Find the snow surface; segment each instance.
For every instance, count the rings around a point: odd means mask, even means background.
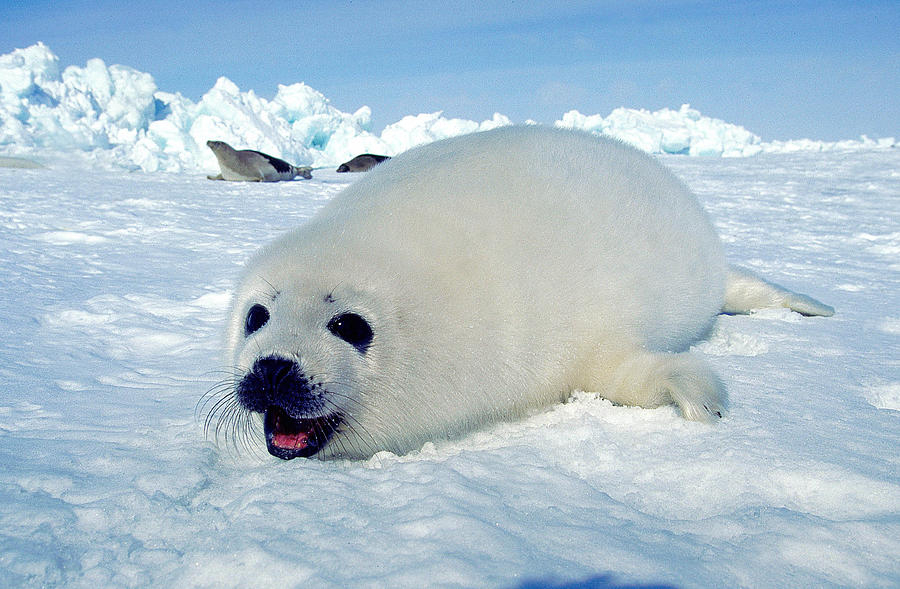
[[[661,157],[694,188],[719,227],[731,260],[836,307],[833,318],[805,318],[779,309],[720,319],[710,339],[694,348],[715,366],[730,391],[730,413],[716,426],[684,421],[672,410],[617,407],[587,392],[520,422],[501,424],[456,441],[431,443],[406,457],[383,453],[363,462],[279,461],[264,452],[239,451],[204,434],[198,401],[222,377],[221,334],[233,280],[253,250],[304,220],[353,178],[327,171],[309,181],[266,184],[209,182],[199,174],[152,174],[70,169],[0,169],[0,325],[0,378],[0,586],[157,587],[708,587],[899,586],[900,571],[900,150],[871,150],[841,153],[761,154],[751,159]]]
[[[239,149],[257,149],[299,165],[331,168],[363,152],[393,155],[426,142],[512,123],[509,118],[499,113],[482,122],[444,117],[441,111],[407,116],[376,133],[371,127],[371,110],[365,105],[352,114],[337,110],[323,94],[302,83],[279,85],[273,100],[264,99],[251,90],[244,92],[224,76],[196,103],[178,94],[159,90],[152,76],[123,65],[106,65],[100,58],[90,59],[84,67],[70,66],[60,70],[59,60],[46,45],[40,43],[0,56],[0,155],[33,157],[43,163],[72,159],[72,151],[96,167],[138,169],[145,171],[217,171],[216,160],[205,144],[208,139],[224,140]],[[749,156],[764,152],[818,151],[888,148],[895,144],[894,138],[824,142],[804,139],[786,142],[766,142],[745,128],[706,116],[684,104],[679,110],[663,109],[653,112],[618,107],[607,116],[566,112],[555,125],[615,136],[648,152],[714,156]]]

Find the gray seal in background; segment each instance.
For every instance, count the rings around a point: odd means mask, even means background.
[[[207,176],[213,180],[268,182],[291,180],[298,176],[307,179],[312,178],[311,167],[297,167],[273,156],[254,150],[235,150],[228,144],[222,141],[209,140],[206,145],[214,152],[220,167],[221,173],[216,176]]]
[[[364,172],[369,170],[375,166],[391,158],[389,156],[370,154],[359,155],[339,166],[336,171],[339,173],[356,172]]]

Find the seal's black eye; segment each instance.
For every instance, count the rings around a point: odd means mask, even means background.
[[[257,304],[252,306],[248,312],[245,323],[245,336],[248,336],[260,329],[268,322],[270,316],[268,310],[261,305]]]
[[[330,332],[354,346],[360,353],[365,353],[372,341],[374,334],[368,322],[359,315],[352,313],[344,313],[331,319],[327,326]]]

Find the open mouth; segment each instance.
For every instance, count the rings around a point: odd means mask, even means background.
[[[275,406],[271,406],[265,411],[264,420],[264,429],[268,452],[274,456],[287,460],[299,457],[308,457],[313,455],[324,447],[342,421],[340,414],[336,414],[315,418],[293,419],[282,408]]]

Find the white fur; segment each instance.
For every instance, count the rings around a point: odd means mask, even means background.
[[[432,143],[384,162],[332,200],[312,220],[263,249],[249,262],[236,294],[228,336],[229,361],[243,374],[260,357],[275,354],[298,361],[307,377],[323,384],[331,403],[350,417],[320,455],[363,457],[382,449],[404,453],[429,440],[457,435],[493,421],[513,418],[566,399],[574,389],[597,391],[616,403],[653,407],[674,402],[688,419],[711,420],[723,412],[724,390],[712,370],[686,350],[707,332],[723,305],[727,270],[722,247],[706,214],[685,186],[653,158],[619,142],[568,131],[536,127],[510,127]],[[370,321],[376,337],[365,355],[331,334],[326,327],[331,316],[351,310]],[[244,338],[244,316],[253,304],[265,304],[272,316],[267,326]]]

